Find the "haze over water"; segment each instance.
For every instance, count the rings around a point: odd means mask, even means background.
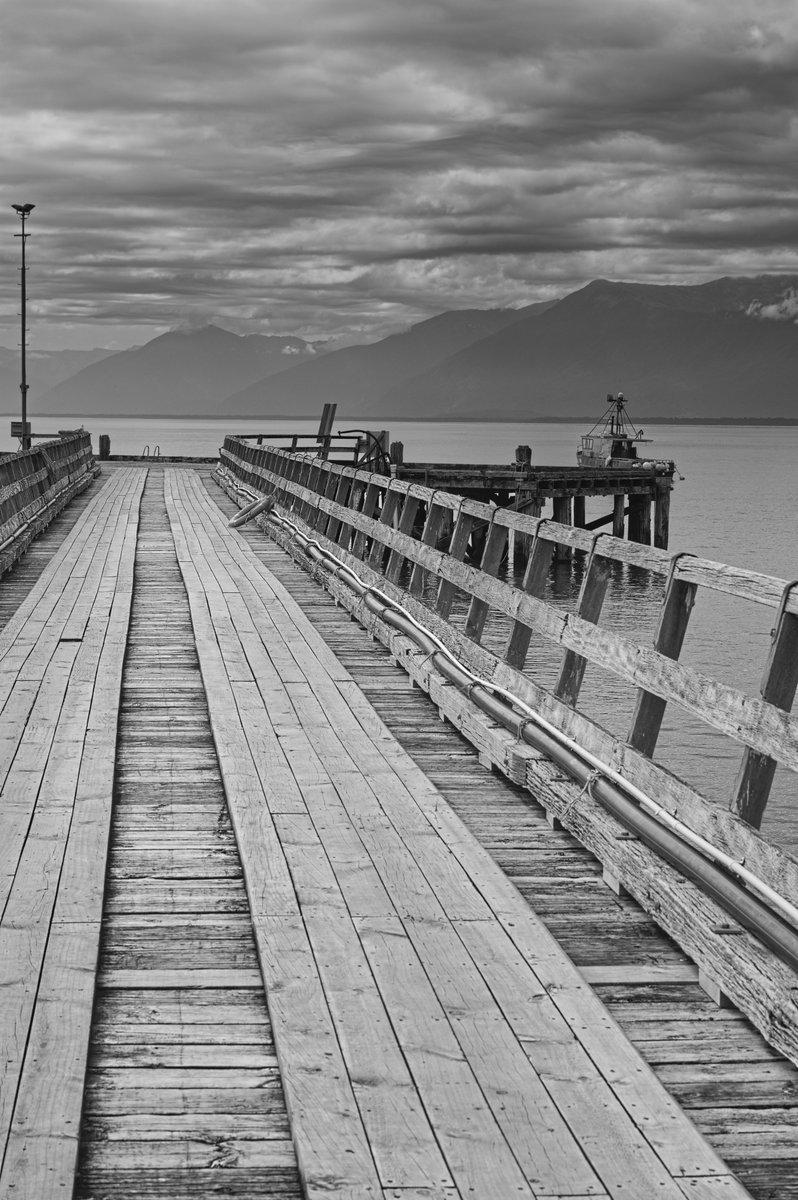
[[[686,426],[650,426],[652,457],[673,458],[684,479],[676,481],[671,507],[670,549],[791,580],[798,577],[796,521],[798,506],[798,427]],[[587,430],[576,424],[393,422],[389,424],[391,440],[404,441],[406,461],[447,462],[511,462],[517,444],[531,444],[533,464],[574,464],[578,436]],[[770,644],[774,610],[716,594],[699,595],[680,660],[703,673],[756,695]],[[146,444],[164,454],[215,455],[226,432],[314,431],[317,421],[162,420],[76,417],[58,419],[61,427],[84,423],[96,441],[100,433],[110,434],[112,453],[141,453]],[[724,805],[732,789],[742,749],[669,706],[656,758],[702,792]],[[663,589],[624,572],[612,581],[601,624],[650,645]],[[634,702],[634,690],[588,667],[580,704],[600,722],[622,737],[626,733]],[[765,833],[798,852],[798,817],[795,804],[796,782],[789,772],[779,770],[763,828]],[[534,640],[527,666],[544,686],[551,686],[561,656]],[[568,568],[551,577],[551,598],[557,605],[573,606],[580,570]],[[606,499],[587,500],[588,520],[609,510]],[[343,430],[359,423],[340,416],[334,428]]]

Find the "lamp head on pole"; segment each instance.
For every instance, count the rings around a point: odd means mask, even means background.
[[[21,205],[15,204],[10,206],[22,217],[28,216],[35,207],[35,205],[30,203]]]

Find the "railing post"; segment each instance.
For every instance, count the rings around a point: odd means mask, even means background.
[[[677,573],[678,559],[677,555],[673,560],[654,645],[655,649],[668,658],[678,660],[695,600],[697,586],[679,579]],[[634,749],[649,757],[653,756],[666,707],[666,700],[640,688],[627,741]]]
[[[489,528],[480,564],[480,570],[485,574],[492,576],[497,575],[507,547],[507,528],[494,522]],[[480,642],[489,608],[486,602],[473,597],[470,603],[464,630],[467,637],[476,642]]]
[[[597,541],[602,535],[598,534],[591,550],[582,584],[578,602],[577,613],[579,617],[594,624],[598,623],[610,576],[610,563],[596,554],[595,549]],[[573,708],[576,704],[587,664],[587,660],[575,651],[570,649],[565,652],[558,680],[555,686],[554,695]]]
[[[421,539],[422,544],[436,547],[445,516],[450,510],[444,506],[434,503],[434,492],[427,505],[427,512]],[[422,594],[427,571],[418,564],[414,564],[409,581],[409,591],[414,594]]]
[[[460,562],[464,560],[475,519],[471,513],[464,511],[462,505],[455,521],[448,551],[449,556]],[[449,616],[456,589],[454,584],[447,580],[441,580],[438,589],[436,600],[436,609],[440,616],[445,619]]]
[[[340,506],[344,506],[350,490],[351,481],[344,473],[342,468],[339,468],[339,473],[337,476],[337,484],[334,496],[334,503]],[[338,517],[331,516],[327,524],[326,535],[330,540],[337,541],[338,536],[341,525],[341,521]]]
[[[375,515],[379,500],[381,485],[372,479],[366,487],[361,512],[365,516],[372,519]],[[367,543],[367,534],[359,530],[355,534],[352,547],[352,553],[361,559],[365,558]]]
[[[415,496],[408,492],[404,501],[398,527],[399,532],[411,536],[416,518],[421,501],[419,497]],[[394,583],[399,579],[405,558],[399,550],[391,550],[385,570],[385,577]]]
[[[555,545],[540,534],[540,522],[527,563],[521,585],[523,591],[538,598],[543,596],[554,553]],[[515,620],[503,654],[504,662],[520,671],[524,668],[532,633],[529,626],[520,621]]]
[[[359,479],[350,479],[351,487],[345,506],[351,511],[358,512],[365,489],[365,483]],[[346,522],[342,522],[337,537],[338,544],[348,549],[349,543],[353,536],[353,530],[352,525]]]
[[[389,485],[385,491],[379,522],[381,526],[393,527],[397,511],[402,498],[405,493],[394,488]],[[386,549],[385,544],[374,536],[368,558],[368,564],[381,571]]]
[[[798,616],[785,611],[785,606],[793,587],[798,586],[797,580],[785,588],[773,633],[771,646],[760,689],[761,697],[781,710],[790,711],[798,684]],[[754,828],[760,827],[774,777],[777,764],[773,758],[746,747],[735,787],[735,792],[731,807],[734,812]]]

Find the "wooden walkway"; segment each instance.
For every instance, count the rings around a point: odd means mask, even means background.
[[[253,551],[289,592],[396,737],[541,918],[659,1078],[750,1191],[761,1200],[794,1200],[798,1195],[798,1069],[775,1051],[736,1008],[717,1006],[698,983],[698,969],[626,892],[619,895],[604,883],[600,862],[562,827],[551,827],[542,804],[499,772],[489,772],[479,765],[479,752],[440,711],[423,689],[409,685],[408,675],[379,640],[370,638],[313,575],[297,568],[292,558],[252,522],[241,530]],[[228,516],[238,510],[209,480],[209,492]]]
[[[110,847],[94,1017],[90,1042],[76,1200],[113,1196],[113,1200],[197,1200],[220,1193],[241,1200],[298,1200],[301,1192],[240,864],[214,748],[186,597],[165,512],[162,471],[150,471],[141,504],[133,602],[122,683]]]
[[[275,1074],[269,1016],[304,1190],[308,1197],[493,1200],[510,1196],[734,1200],[747,1194],[655,1077],[549,931],[399,743],[287,591],[227,521],[193,470],[152,471],[142,518],[132,624],[133,566],[145,470],[118,469],[86,507],[58,552],[0,636],[0,834],[3,898],[0,938],[2,1200],[70,1195],[83,1113],[79,1197],[297,1196],[296,1174]],[[217,759],[242,862],[248,913],[217,774]],[[186,642],[187,618],[174,552],[188,599],[196,651]],[[115,763],[115,819],[107,886],[105,881]]]
[[[691,1195],[744,1194],[628,1043],[558,945],[388,731],[294,602],[226,523],[195,475],[166,471],[167,506],[189,599],[217,749],[242,856],[254,926],[297,1150],[308,1194],[379,1195],[391,1187],[406,1195],[486,1196]]]
[[[75,1169],[102,910],[105,857],[109,831],[119,689],[131,603],[139,501],[146,471],[120,471],[95,497],[25,601],[0,635],[0,846],[2,850],[0,942],[0,1145],[3,1150],[0,1197],[56,1195],[52,1180],[72,1179]]]

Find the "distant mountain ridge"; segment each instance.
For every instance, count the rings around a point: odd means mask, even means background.
[[[753,279],[722,279],[698,286],[663,286],[595,281],[542,312],[503,329],[407,381],[401,394],[395,389],[382,397],[386,407],[409,417],[435,412],[441,417],[522,419],[594,416],[608,391],[623,391],[633,401],[635,417],[797,417],[798,327],[788,316],[790,298],[798,294],[798,276],[766,276]],[[768,318],[761,310],[781,306],[781,316]]]
[[[314,344],[293,336],[237,335],[212,324],[198,329],[170,331],[135,349],[120,352],[91,365],[42,394],[33,406],[38,412],[82,415],[225,415],[225,398],[231,393],[307,357],[323,352],[323,343]]]
[[[561,299],[517,309],[463,310],[443,313],[375,343],[329,351],[295,337],[237,336],[211,325],[191,332],[166,334],[141,347],[92,364],[47,392],[33,407],[41,413],[236,416],[316,416],[325,402],[336,402],[340,416],[382,424],[396,418],[497,419],[595,418],[607,392],[625,391],[636,418],[798,418],[798,275],[762,275],[755,277],[726,277],[698,285],[654,285],[597,280]]]
[[[27,380],[33,393],[39,396],[93,363],[113,355],[114,351],[105,349],[77,350],[41,350],[29,347],[26,354]],[[15,412],[20,400],[20,380],[21,374],[20,349],[0,347],[0,409]]]
[[[408,378],[447,359],[458,351],[523,318],[524,313],[543,310],[549,305],[542,303],[526,309],[464,310],[448,312],[413,325],[407,330],[366,346],[351,346],[330,353],[322,360],[303,363],[264,381],[260,381],[230,397],[228,401],[231,411],[256,414],[277,413],[316,414],[324,402],[333,402],[347,415],[380,410],[381,397],[390,388],[399,389]]]

